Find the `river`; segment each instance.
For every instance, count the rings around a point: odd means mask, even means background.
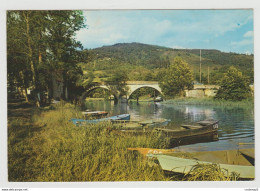
[[[232,107],[210,106],[182,105],[166,104],[161,102],[157,103],[151,102],[140,102],[139,104],[135,102],[116,104],[115,106],[113,102],[107,101],[91,101],[86,103],[86,109],[93,110],[101,110],[109,112],[109,116],[127,113],[131,114],[131,119],[140,119],[163,118],[170,119],[171,121],[168,125],[169,129],[172,126],[178,126],[182,124],[186,124],[205,119],[212,119],[219,120],[218,139],[202,140],[195,141],[195,143],[186,145],[179,146],[178,149],[184,151],[197,151],[218,150],[241,149],[254,147],[254,108]]]

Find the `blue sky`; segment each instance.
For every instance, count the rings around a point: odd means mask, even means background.
[[[209,49],[217,49],[226,52],[249,53],[253,53],[253,10],[95,10],[90,11],[84,11],[87,27],[77,32],[76,38],[83,44],[84,48],[90,49],[107,45],[112,45],[116,43],[123,43],[138,42],[148,44],[158,45],[173,48],[186,48]]]

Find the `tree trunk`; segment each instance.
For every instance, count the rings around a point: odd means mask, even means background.
[[[36,78],[37,80],[37,75],[35,70],[35,66],[33,60],[33,55],[32,51],[31,38],[29,32],[30,27],[29,22],[29,18],[28,11],[26,11],[27,13],[26,15],[24,10],[23,15],[24,16],[26,23],[26,34],[28,46],[28,53],[29,61],[31,69],[32,75],[32,83],[34,88],[36,92],[36,106],[39,107],[40,107],[40,99],[39,101],[37,94],[39,93],[38,90],[39,92],[37,85]]]
[[[24,96],[27,103],[29,101],[27,91],[26,85],[25,84],[24,75],[22,71],[19,72],[22,82],[22,87],[24,91],[23,97]]]

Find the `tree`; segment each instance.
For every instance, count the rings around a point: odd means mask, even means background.
[[[174,96],[183,94],[184,89],[192,89],[193,87],[193,83],[192,85],[193,79],[193,75],[191,70],[188,65],[189,64],[184,61],[183,61],[181,57],[175,57],[173,62],[168,69],[164,71],[159,82],[159,85],[165,95]]]
[[[120,99],[122,96],[126,95],[128,90],[126,86],[126,82],[128,79],[128,77],[125,71],[120,69],[116,69],[112,71],[110,71],[110,76],[105,82],[108,87],[109,85],[109,88],[111,92],[111,94],[115,95],[116,97]]]
[[[81,44],[75,40],[75,32],[84,26],[84,18],[81,11],[7,11],[7,42],[8,84],[9,90],[17,89],[21,88],[25,90],[30,86],[33,90],[37,106],[41,106],[42,96],[44,92],[48,91],[50,96],[53,91],[52,81],[59,79],[64,84],[63,95],[66,99],[68,96],[68,90],[73,89],[78,76],[82,73],[80,68],[76,64],[79,58],[76,49],[79,48],[83,48]],[[24,96],[28,99],[26,95]]]
[[[83,48],[80,42],[75,40],[75,32],[79,30],[84,27],[85,27],[83,14],[82,11],[48,11],[48,18],[47,16],[48,22],[48,44],[49,48],[48,49],[50,57],[50,65],[52,69],[51,77],[54,81],[59,78],[63,83],[63,93],[62,95],[63,99],[68,99],[68,91],[74,87],[70,87],[74,83],[70,83],[75,77],[75,73],[72,71],[79,70],[76,63],[78,59],[78,52],[75,50],[78,48]]]
[[[251,95],[250,93],[251,91],[249,85],[249,79],[245,76],[243,76],[242,72],[241,72],[233,66],[231,66],[225,74],[224,72],[224,76],[220,82],[220,88],[217,93],[215,97],[217,99],[231,100],[236,101],[240,101],[247,98]]]
[[[26,90],[28,86],[32,87],[35,93],[34,93],[37,106],[40,106],[40,98],[39,94],[41,90],[39,82],[39,74],[37,71],[37,65],[41,60],[40,54],[41,50],[40,43],[43,47],[45,45],[41,41],[41,37],[45,30],[44,27],[44,21],[45,11],[7,11],[7,49],[8,61],[7,59],[8,67],[8,76],[19,73],[20,75],[20,79],[16,76],[12,79],[11,77],[7,80],[15,80],[22,81],[22,87]],[[17,87],[20,86],[18,82]],[[26,99],[28,99],[26,95]]]

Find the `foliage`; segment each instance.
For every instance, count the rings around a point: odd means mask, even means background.
[[[179,56],[189,64],[194,73],[195,80],[199,81],[199,71],[200,53],[199,49],[174,49],[157,46],[138,43],[121,43],[110,46],[105,46],[91,50],[90,51],[93,55],[93,59],[95,59],[95,65],[97,70],[106,70],[114,68],[122,68],[125,70],[129,70],[129,80],[144,80],[144,76],[141,71],[145,74],[147,69],[152,75],[155,70],[155,73],[161,69],[168,68],[176,56]],[[254,79],[254,67],[253,63],[254,55],[239,54],[233,53],[227,53],[216,50],[211,50],[203,49],[201,54],[202,72],[203,74],[202,79],[203,83],[207,83],[208,69],[209,67],[210,79],[210,83],[215,83],[215,78],[211,75],[215,72],[221,73],[222,68],[227,68],[233,65],[240,69],[246,75],[250,78],[250,82],[252,83]],[[155,75],[152,79],[158,81],[160,76]],[[94,66],[94,61],[90,63],[84,65]]]
[[[243,76],[243,74],[233,66],[231,66],[228,71],[223,75],[225,76],[221,79],[220,86],[221,86],[217,93],[215,97],[217,99],[222,99],[229,100],[240,101],[249,97],[251,92],[249,85],[249,81],[247,77]]]
[[[96,54],[97,55],[97,59],[102,58],[116,58],[114,59],[119,60],[122,62],[129,63],[132,65],[139,65],[144,66],[151,69],[152,68],[158,68],[163,67],[168,64],[168,60],[166,59],[161,58],[161,55],[157,53],[163,50],[169,50],[169,48],[162,47],[158,46],[148,45],[137,43],[121,43],[111,46],[105,46],[93,50]]]
[[[187,63],[180,58],[181,57],[176,57],[174,60],[173,64],[171,64],[169,68],[166,70],[159,83],[160,86],[164,94],[167,95],[175,96],[179,94],[180,95],[181,95],[185,88],[190,89],[193,87],[193,77],[192,72]]]
[[[110,71],[109,76],[106,82],[105,81],[106,85],[108,85],[111,92],[111,94],[115,95],[118,99],[119,98],[123,96],[126,95],[126,94],[128,90],[126,86],[126,82],[128,79],[126,72],[122,70],[118,69],[114,69],[113,71]]]
[[[130,99],[136,99],[138,101],[141,96],[143,97],[147,97],[145,98],[149,97],[148,99],[150,98],[151,100],[151,97],[155,98],[160,95],[160,94],[161,93],[156,90],[152,88],[148,87],[142,87],[144,88],[140,88],[136,90],[130,95]]]
[[[202,50],[202,57],[207,59],[211,60],[212,64],[217,65],[221,65],[221,67],[229,68],[232,65],[243,71],[243,73],[249,77],[251,83],[253,83],[254,77],[254,63],[253,65],[254,60],[254,56],[253,54],[249,55],[235,53],[229,52],[231,53],[227,53],[216,50],[210,50],[204,49],[206,50]],[[196,49],[190,49],[189,52],[196,55],[199,55],[199,51]]]
[[[35,93],[35,98],[37,101],[38,106],[42,100],[42,96],[44,92],[48,92],[49,96],[52,97],[53,87],[52,83],[54,80],[62,82],[64,84],[63,95],[65,97],[67,89],[70,93],[75,86],[75,82],[81,73],[81,68],[77,67],[76,62],[80,59],[76,50],[76,48],[82,48],[81,44],[75,40],[75,32],[81,28],[85,27],[82,12],[78,11],[7,11],[7,52],[8,82],[11,92],[20,87],[25,90],[30,87]]]

